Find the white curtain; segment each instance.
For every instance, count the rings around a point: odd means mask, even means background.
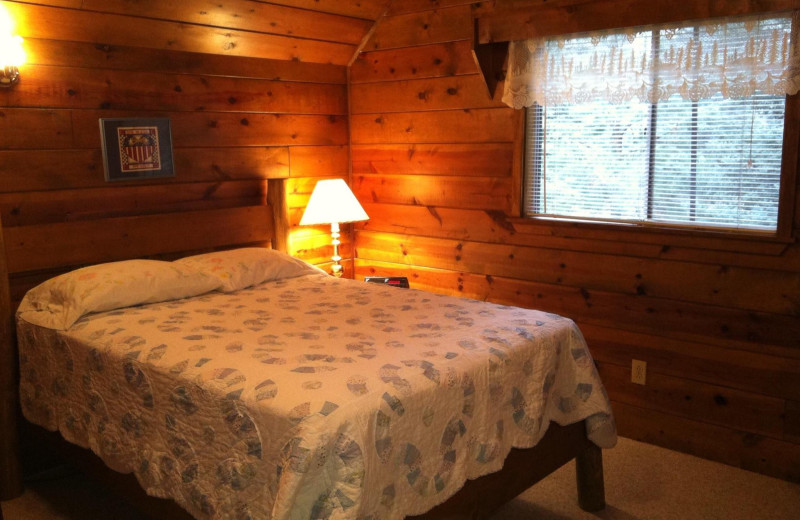
[[[617,104],[632,100],[655,103],[678,94],[685,99],[697,101],[721,93],[724,98],[743,98],[757,93],[791,95],[800,91],[800,44],[795,23],[800,19],[796,11],[633,28],[511,42],[503,101],[514,109],[534,105],[572,104],[602,100]]]

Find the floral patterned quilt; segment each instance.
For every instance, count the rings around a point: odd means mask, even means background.
[[[533,447],[552,421],[565,425],[587,418],[588,437],[602,447],[612,447],[617,439],[610,406],[581,333],[571,320],[547,313],[312,274],[267,283],[229,294],[214,292],[197,297],[88,315],[65,331],[45,329],[18,319],[22,408],[27,419],[61,433],[67,440],[92,449],[113,469],[134,473],[149,494],[173,499],[198,518],[231,519],[396,519],[427,511],[459,490],[465,480],[498,470],[511,447]]]

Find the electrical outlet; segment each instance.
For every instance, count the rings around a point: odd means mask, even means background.
[[[634,359],[632,360],[631,377],[631,382],[637,384],[642,385],[646,385],[646,369],[647,365],[645,361]]]

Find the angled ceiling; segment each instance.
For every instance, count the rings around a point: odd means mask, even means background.
[[[62,40],[67,39],[75,41],[75,35],[80,33],[80,41],[98,44],[128,46],[223,55],[347,65],[376,22],[386,11],[389,0],[224,0],[182,0],[176,3],[157,0],[29,0],[20,1],[3,1],[17,23],[18,32],[25,38]]]

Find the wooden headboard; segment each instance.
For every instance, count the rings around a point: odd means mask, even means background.
[[[136,258],[172,259],[196,253],[247,246],[268,246],[287,252],[289,224],[286,194],[286,178],[271,178],[264,181],[263,187],[265,204],[228,207],[214,209],[147,212],[119,215],[111,211],[98,218],[3,226],[0,219],[0,500],[10,499],[21,493],[20,467],[17,446],[18,437],[17,352],[14,337],[14,311],[27,290],[53,276],[85,265]]]

